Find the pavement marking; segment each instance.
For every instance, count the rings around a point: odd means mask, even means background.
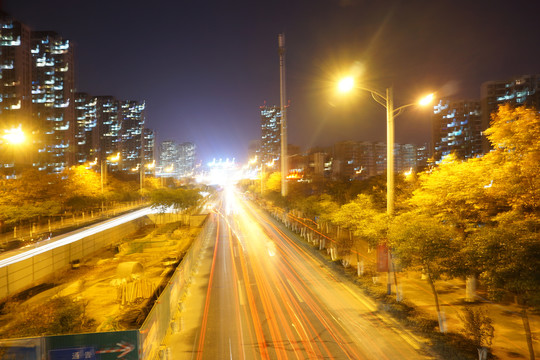
[[[287,281],[289,284],[291,288],[295,295],[295,296],[299,302],[304,303],[304,300],[300,297],[299,293],[298,293],[293,285],[289,279],[287,279]]]
[[[243,289],[243,281],[239,279],[238,281],[237,279],[238,285],[238,293],[240,305],[243,306],[246,304]]]

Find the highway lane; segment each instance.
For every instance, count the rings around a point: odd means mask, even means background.
[[[201,316],[196,318],[199,323],[184,334],[184,339],[193,339],[191,348],[176,352],[174,344],[170,344],[173,351],[172,358],[209,359],[413,359],[431,358],[421,350],[421,343],[378,311],[376,305],[343,279],[338,278],[329,271],[324,263],[310,252],[305,245],[297,243],[268,216],[230,191],[226,191],[222,205],[217,208],[214,250],[208,253],[208,272],[203,272],[207,285],[203,295],[199,298],[195,296],[191,301],[201,301]]]

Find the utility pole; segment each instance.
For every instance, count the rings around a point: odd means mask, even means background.
[[[144,125],[141,120],[140,132],[141,130],[140,147],[141,147],[140,152],[140,180],[140,198],[142,202],[144,183],[145,172],[144,157],[145,153],[144,144]]]
[[[285,84],[286,80],[285,73],[285,34],[279,34],[278,36],[279,50],[278,50],[280,62],[280,96],[281,118],[280,126],[281,134],[281,194],[283,197],[287,196],[288,192],[286,179],[288,171],[287,152],[287,125],[286,106],[287,102],[286,97],[286,88]]]

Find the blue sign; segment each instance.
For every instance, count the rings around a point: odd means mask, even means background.
[[[49,350],[49,360],[96,360],[94,347],[86,347],[84,348],[61,349],[53,350]]]

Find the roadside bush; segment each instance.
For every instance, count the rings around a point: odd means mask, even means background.
[[[20,307],[9,327],[3,331],[0,337],[5,338],[15,338],[46,335],[53,335],[92,331],[94,328],[94,319],[89,318],[85,312],[86,304],[80,301],[74,301],[69,297],[54,297],[48,301],[32,308],[26,307]]]

